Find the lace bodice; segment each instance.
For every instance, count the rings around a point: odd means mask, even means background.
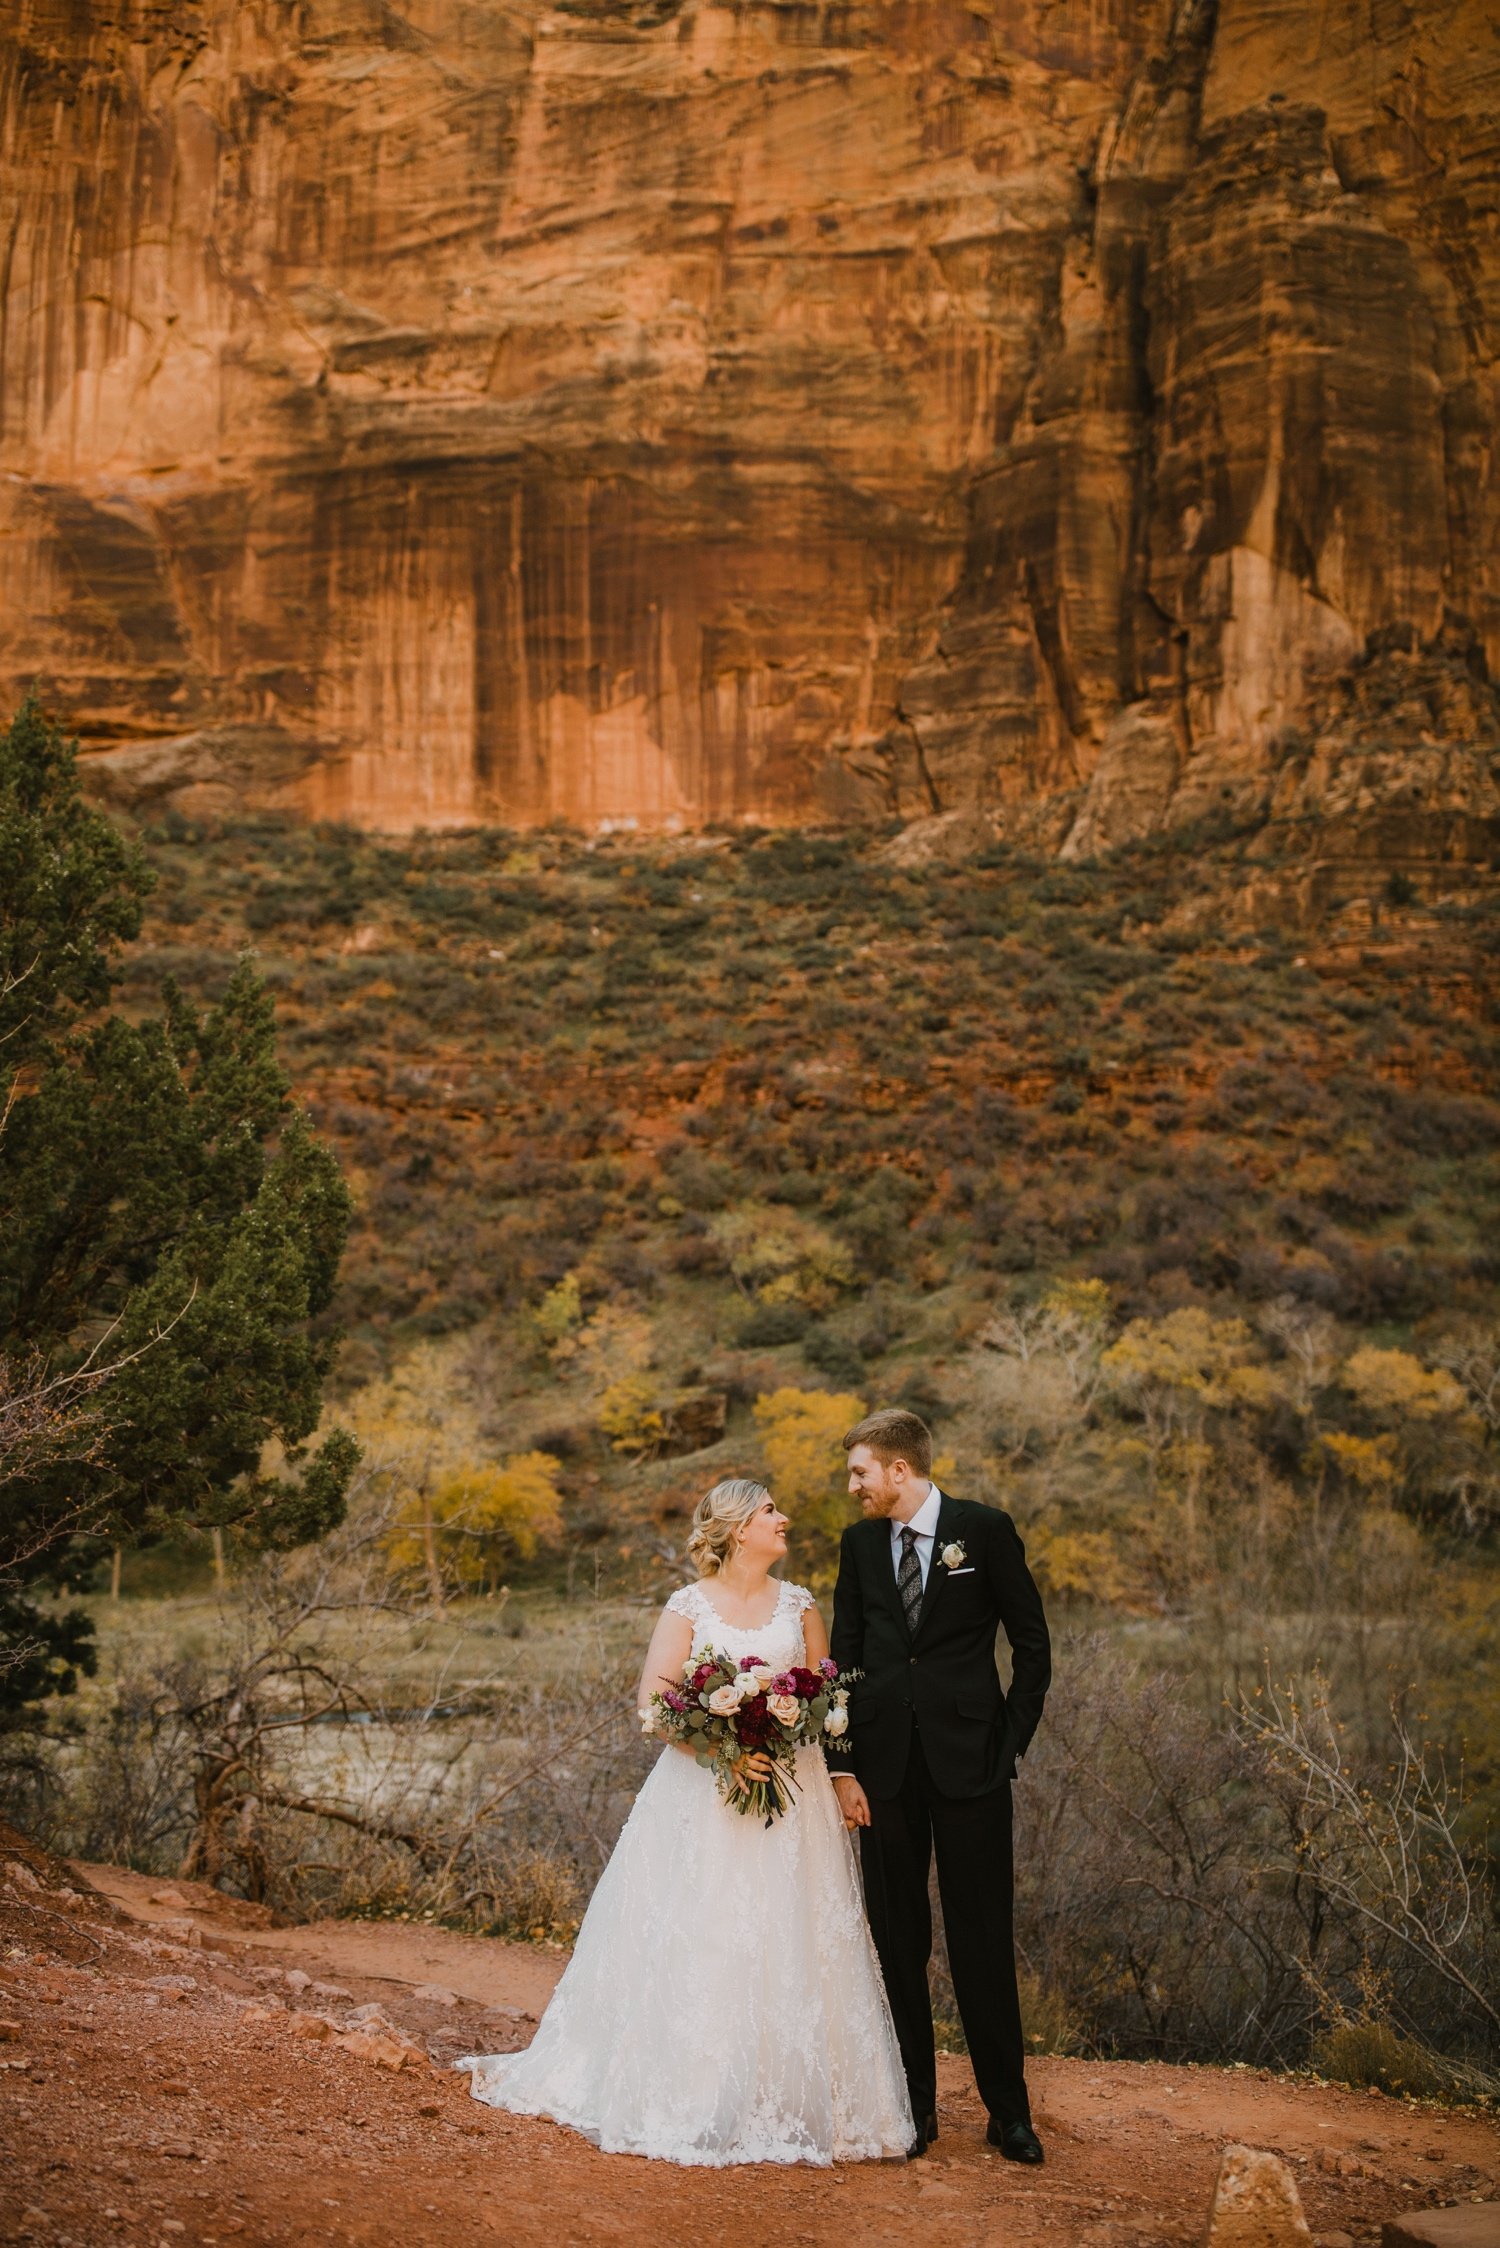
[[[674,1593],[666,1603],[667,1611],[686,1617],[693,1627],[692,1652],[714,1649],[741,1658],[752,1653],[780,1668],[806,1661],[803,1615],[814,1604],[814,1596],[804,1588],[784,1582],[779,1585],[776,1605],[767,1623],[757,1628],[740,1628],[724,1622],[701,1584],[686,1586]]]

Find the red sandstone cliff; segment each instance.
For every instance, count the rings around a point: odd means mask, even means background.
[[[366,823],[846,816],[979,805],[1033,820],[1070,852],[1218,808],[1271,810],[1287,832],[1355,793],[1329,712],[1382,649],[1475,681],[1432,720],[1428,783],[1400,761],[1393,788],[1442,797],[1439,855],[1482,855],[1494,830],[1496,725],[1484,667],[1500,672],[1500,489],[1494,460],[1500,315],[1500,31],[1484,1],[1224,0],[742,0],[402,0],[10,0],[0,64],[0,693],[34,679],[84,738],[105,791],[208,808],[267,801]]]

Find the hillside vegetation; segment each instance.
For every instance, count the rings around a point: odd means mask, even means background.
[[[201,1004],[249,946],[276,999],[281,1058],[352,1185],[357,1209],[337,1297],[339,1412],[366,1448],[345,1541],[240,1595],[233,1538],[224,1560],[236,1630],[299,1599],[302,1631],[336,1573],[469,1645],[431,1670],[426,1717],[488,1711],[484,1754],[503,1777],[541,1740],[566,1745],[566,1666],[526,1638],[528,1603],[548,1642],[602,1600],[596,1694],[623,1693],[630,1648],[673,1576],[692,1499],[728,1469],[766,1472],[797,1520],[795,1571],[824,1587],[843,1520],[838,1435],[863,1406],[900,1400],[930,1417],[945,1484],[1016,1513],[1060,1630],[1059,1684],[1023,1789],[1034,1826],[1022,1909],[1035,2039],[1096,2049],[1304,2060],[1314,2049],[1384,2080],[1466,2084],[1497,2024],[1475,1981],[1487,1910],[1464,1911],[1500,1778],[1495,1686],[1500,1140],[1490,903],[1425,901],[1405,876],[1294,934],[1258,925],[1238,841],[1201,835],[1067,868],[1000,847],[965,863],[901,867],[879,837],[780,833],[656,839],[472,833],[398,841],[263,822],[199,829],[174,818],[145,839],[160,882],[116,999],[145,1008],[166,971]],[[637,1752],[618,1744],[583,1772],[590,1840],[561,1797],[511,1796],[503,1845],[474,1873],[480,1812],[430,1864],[389,1830],[351,1891],[338,1837],[241,1854],[226,1813],[213,1844],[223,1879],[282,1895],[515,1926],[567,1924],[627,1799]],[[1382,1849],[1404,1834],[1427,1869],[1397,1933],[1370,1914]],[[124,1557],[125,1595],[205,1583],[192,1547]],[[202,1796],[170,1806],[137,1858],[205,1847]],[[139,1631],[98,1696],[148,1734]],[[205,1729],[179,1676],[173,1723],[201,1757]],[[441,1826],[430,1758],[401,1782]],[[170,1599],[151,1628],[174,1645]]]

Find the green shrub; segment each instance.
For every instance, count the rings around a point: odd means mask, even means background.
[[[775,1347],[799,1341],[810,1324],[810,1315],[805,1306],[792,1300],[757,1304],[741,1324],[737,1338],[742,1345],[753,1347]]]
[[[865,1364],[861,1352],[854,1344],[822,1327],[815,1327],[803,1339],[803,1354],[809,1365],[836,1382],[852,1387],[864,1380]]]
[[[1321,2075],[1357,2087],[1375,2087],[1387,2093],[1437,2099],[1461,2097],[1463,2072],[1455,2071],[1453,2065],[1384,2021],[1366,2019],[1341,2023],[1324,2032],[1312,2048],[1313,2065]]]

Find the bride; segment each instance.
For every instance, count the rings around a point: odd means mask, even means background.
[[[902,2065],[841,1815],[819,1747],[799,1748],[792,1806],[769,1827],[721,1800],[712,1774],[678,1745],[664,1749],[640,1791],[583,1921],[571,1961],[527,2051],[465,2060],[475,2098],[516,2113],[548,2116],[583,2133],[602,2149],[708,2167],[748,2162],[813,2163],[904,2155],[914,2136]],[[687,1656],[714,1648],[738,1659],[754,1654],[774,1666],[815,1665],[829,1650],[825,1627],[809,1592],[770,1577],[786,1551],[787,1520],[758,1482],[722,1481],[698,1503],[688,1549],[701,1581],[672,1594],[656,1624],[637,1692],[642,1712],[660,1685],[679,1686]],[[762,1777],[763,1758],[743,1757],[741,1781]]]

